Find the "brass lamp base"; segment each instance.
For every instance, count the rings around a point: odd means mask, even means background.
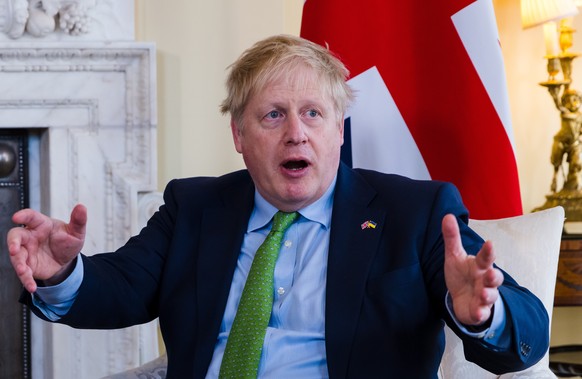
[[[541,206],[534,209],[533,212],[558,206],[562,206],[565,211],[566,222],[578,222],[582,221],[582,191],[578,190],[574,190],[562,189],[561,191],[547,195],[546,196],[546,202]]]

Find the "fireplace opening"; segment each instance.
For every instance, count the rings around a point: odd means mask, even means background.
[[[11,215],[18,210],[29,206],[28,152],[30,132],[23,129],[0,129],[0,207],[2,214],[0,218],[0,339],[0,378],[31,378],[30,351],[30,313],[28,308],[17,301],[23,288],[11,266],[6,243],[6,234],[9,229],[14,226],[11,221]]]

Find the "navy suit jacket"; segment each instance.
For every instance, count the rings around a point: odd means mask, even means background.
[[[512,341],[510,349],[500,351],[483,340],[468,337],[459,332],[445,308],[444,245],[441,233],[441,220],[446,213],[453,213],[458,217],[465,249],[475,254],[484,241],[466,226],[468,215],[457,190],[450,184],[433,181],[416,181],[398,176],[345,167],[342,163],[339,168],[334,200],[328,261],[325,324],[328,371],[331,378],[435,378],[444,347],[444,321],[463,338],[467,358],[495,373],[521,370],[537,362],[546,352],[548,345],[548,316],[541,302],[507,275],[500,292],[506,306],[507,324],[511,329]],[[60,322],[79,328],[117,328],[146,322],[158,317],[168,353],[168,378],[203,378],[210,362],[223,315],[232,278],[253,204],[254,185],[247,171],[243,170],[215,178],[195,178],[175,180],[169,183],[164,194],[165,203],[141,232],[115,253],[84,256],[85,276],[77,299],[69,312]],[[361,224],[368,220],[377,222],[376,228],[362,228]]]

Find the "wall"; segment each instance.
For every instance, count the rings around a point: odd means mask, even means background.
[[[228,119],[219,114],[218,106],[224,95],[225,68],[245,49],[258,39],[277,33],[298,34],[303,0],[274,1],[270,0],[188,1],[159,2],[136,0],[136,36],[138,40],[157,42],[158,52],[158,116],[159,186],[161,190],[170,178],[197,175],[216,175],[243,167],[242,160],[234,151],[228,126]],[[549,160],[552,139],[559,126],[559,117],[546,90],[536,83],[546,80],[545,50],[541,27],[525,30],[521,29],[519,8],[520,0],[495,0],[494,3],[505,60],[524,212],[529,212],[535,207],[543,204],[550,185],[552,170]],[[554,313],[553,343],[582,342],[582,324],[575,321],[582,316],[579,308],[557,308]],[[582,88],[582,59],[574,64],[574,88]],[[573,49],[582,52],[582,35],[580,33]],[[582,30],[582,15],[575,18],[575,26]]]
[[[156,42],[158,51],[158,60],[159,136],[159,175],[160,189],[169,180],[175,177],[198,175],[216,175],[244,167],[242,160],[234,150],[230,133],[228,118],[221,116],[218,109],[219,104],[225,95],[224,86],[226,67],[254,42],[268,35],[285,32],[297,34],[299,29],[301,0],[272,1],[258,0],[204,1],[186,1],[159,2],[136,0],[136,36],[139,40]]]
[[[547,80],[544,40],[541,26],[525,30],[521,29],[520,10],[520,2],[516,0],[495,0],[494,3],[505,64],[515,140],[516,153],[524,212],[529,212],[534,208],[543,204],[549,189],[553,169],[549,162],[552,140],[560,125],[560,118],[546,89],[537,83]],[[552,336],[551,345],[572,343],[582,343],[582,309],[578,307],[555,307],[553,315]],[[582,90],[582,60],[574,61],[573,70],[573,88]],[[582,33],[575,36],[573,51],[582,52]],[[574,17],[574,25],[578,30],[582,30],[582,14]]]

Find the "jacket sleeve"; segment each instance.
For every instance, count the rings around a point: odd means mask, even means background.
[[[90,256],[79,254],[84,266],[83,279],[76,298],[69,311],[57,321],[76,328],[91,329],[108,329],[121,328],[150,321],[158,317],[157,308],[158,292],[164,265],[174,226],[176,207],[171,182],[164,192],[164,203],[138,235],[131,238],[125,245],[114,252],[97,254]],[[32,296],[28,293],[23,291],[20,301],[28,305],[37,316],[48,321],[42,312],[32,304]]]
[[[487,370],[497,374],[523,370],[537,363],[545,354],[549,345],[549,319],[543,303],[532,293],[527,289],[521,286],[507,273],[502,270],[504,281],[499,291],[505,307],[506,319],[505,328],[510,329],[503,332],[508,332],[512,339],[509,347],[504,349],[488,343],[486,339],[472,337],[462,332],[448,314],[445,314],[445,320],[449,326],[462,340],[466,359],[475,363]],[[468,226],[468,215],[462,212],[457,214],[464,246],[469,254],[477,254],[483,242]],[[448,185],[442,195],[444,203],[448,203],[447,197],[461,199],[453,185]]]

